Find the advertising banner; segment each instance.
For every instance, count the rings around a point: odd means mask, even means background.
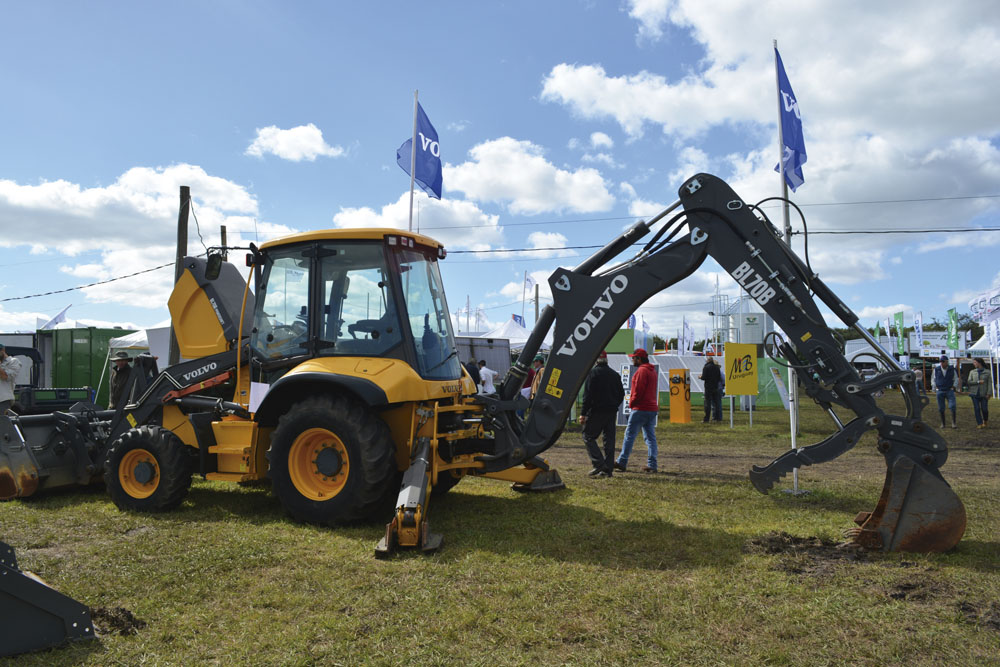
[[[756,352],[756,344],[744,344],[726,343],[724,362],[725,374],[725,388],[727,396],[748,395],[758,395],[758,384]]]

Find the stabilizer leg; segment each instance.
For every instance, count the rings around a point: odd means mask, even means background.
[[[418,438],[418,450],[404,476],[396,505],[396,514],[386,527],[386,533],[375,548],[375,557],[381,559],[388,558],[400,548],[419,548],[426,553],[436,551],[443,544],[443,536],[430,531],[428,516],[429,492],[431,488],[430,438]]]

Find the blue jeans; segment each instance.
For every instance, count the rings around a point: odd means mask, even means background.
[[[975,418],[978,425],[981,425],[988,420],[988,402],[989,398],[986,396],[970,396],[974,408]]]
[[[648,452],[647,467],[657,470],[657,443],[654,426],[658,411],[639,411],[633,410],[630,414],[623,441],[622,450],[617,460],[618,465],[626,466],[635,440],[641,427]]]
[[[949,389],[943,391],[939,390],[936,395],[939,411],[944,413],[946,400],[951,411],[956,411],[956,398],[954,389]]]

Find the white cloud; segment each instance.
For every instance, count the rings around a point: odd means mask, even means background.
[[[898,311],[909,312],[914,310],[913,306],[906,304],[896,304],[884,306],[867,306],[856,312],[860,319],[868,320],[875,319],[882,323],[886,318],[892,318]]]
[[[472,122],[465,120],[461,120],[459,121],[455,121],[448,123],[447,128],[449,130],[458,133],[462,132],[470,126]]]
[[[662,25],[666,22],[667,16],[672,0],[629,0],[630,9],[628,15],[640,22],[639,37],[655,41],[662,36]]]
[[[669,28],[688,34],[705,56],[682,74],[667,76],[654,71],[610,72],[598,63],[557,64],[543,79],[541,100],[560,104],[580,118],[616,122],[633,141],[655,125],[677,146],[685,146],[670,179],[674,186],[700,169],[721,172],[741,196],[752,202],[776,193],[775,118],[773,51],[762,43],[760,35],[776,35],[802,113],[807,148],[806,183],[793,197],[801,203],[920,199],[941,194],[958,197],[992,193],[1000,179],[1000,118],[993,111],[1000,103],[996,63],[1000,61],[1000,28],[981,17],[995,12],[991,3],[978,1],[961,13],[931,0],[910,2],[904,15],[888,5],[854,6],[853,21],[830,20],[844,10],[838,4],[726,1],[709,5],[692,0],[629,0],[627,7],[642,39],[660,39]],[[956,199],[948,202],[808,208],[810,230],[859,230],[969,226],[1000,208],[996,199]],[[901,242],[915,242],[915,237],[885,236],[817,236],[811,239],[811,250],[826,255],[817,262],[838,281],[853,280],[844,266],[861,270],[865,262],[836,260],[864,250],[871,278],[885,277]],[[712,155],[699,139],[717,128],[740,133],[752,146],[743,153]],[[955,248],[969,253],[968,234],[932,236],[917,249],[919,253]],[[644,201],[658,196],[634,196],[632,210],[645,210]],[[981,244],[1000,245],[1000,235],[982,236]],[[935,48],[936,44],[955,44],[954,49]],[[779,227],[777,207],[769,209]],[[793,227],[801,229],[793,211]]]
[[[614,142],[608,134],[601,132],[593,132],[590,137],[590,144],[592,148],[599,149],[611,148],[614,146]]]
[[[198,227],[209,245],[216,241],[219,225],[226,224],[230,243],[236,246],[255,239],[255,229],[268,238],[293,231],[288,227],[264,222],[254,223],[258,203],[243,186],[206,173],[200,166],[182,164],[169,167],[136,167],[127,171],[108,187],[85,188],[63,180],[25,186],[9,180],[0,180],[0,218],[10,222],[0,240],[0,247],[30,247],[34,253],[66,256],[60,271],[84,284],[140,271],[174,261],[179,185],[190,185],[195,215],[189,218],[189,253],[201,252]],[[169,268],[83,290],[89,301],[122,303],[147,308],[163,308],[174,281]],[[87,252],[87,262],[73,263],[73,257]],[[39,240],[38,229],[45,229],[44,241]]]
[[[528,247],[535,249],[546,248],[565,248],[568,242],[567,237],[560,233],[550,232],[532,232],[527,238]],[[524,257],[543,258],[575,255],[575,252],[571,250],[546,250],[527,253],[523,253]]]
[[[668,183],[679,186],[689,178],[697,173],[710,171],[709,166],[710,162],[708,154],[703,150],[699,148],[691,146],[686,146],[677,153],[677,157],[678,167],[668,176]]]
[[[284,159],[296,162],[306,160],[312,162],[319,156],[338,157],[344,155],[346,150],[339,146],[331,146],[326,143],[320,130],[313,123],[307,125],[299,126],[284,130],[274,126],[256,129],[257,136],[245,151],[246,155],[262,157],[266,154],[271,154]]]
[[[415,192],[414,230],[418,227],[417,203],[419,203],[419,230],[443,243],[449,250],[486,250],[501,245],[503,236],[499,221],[499,216],[486,214],[472,202],[454,199],[433,200],[421,192]],[[332,217],[335,226],[343,228],[380,227],[407,229],[409,225],[409,192],[405,191],[395,202],[387,204],[377,211],[369,207],[343,208]]]
[[[580,157],[582,161],[592,163],[601,163],[611,168],[618,169],[624,167],[625,165],[616,161],[609,153],[598,153],[594,154],[586,153]]]
[[[504,203],[511,213],[529,215],[547,212],[572,212],[583,213],[609,210],[615,202],[599,172],[591,167],[570,171],[558,168],[545,159],[542,148],[528,141],[518,141],[508,136],[478,144],[469,151],[471,160],[458,165],[446,164],[444,180],[448,189],[464,192],[467,198],[478,201]]]

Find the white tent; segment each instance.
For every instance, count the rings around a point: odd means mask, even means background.
[[[984,352],[989,356],[990,349],[986,334],[978,340],[975,344],[967,349],[971,352]]]
[[[147,338],[145,331],[140,330],[120,337],[113,338],[109,340],[109,349],[112,353],[122,350],[131,352],[134,351],[145,351],[149,349]]]
[[[522,350],[531,332],[518,324],[511,319],[504,322],[500,327],[479,336],[479,338],[500,339],[504,339],[508,340],[512,351],[518,351]],[[544,339],[540,349],[546,350],[550,349],[553,341],[553,336],[551,329]]]

